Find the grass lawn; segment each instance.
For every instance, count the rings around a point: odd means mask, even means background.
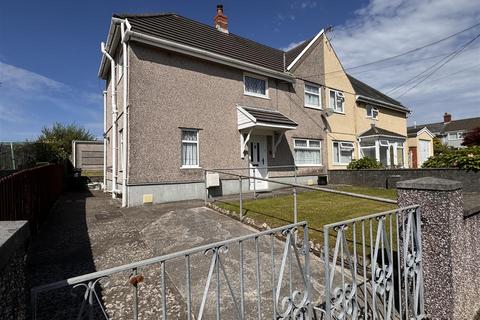
[[[317,242],[323,242],[323,225],[379,212],[395,209],[397,206],[393,204],[318,191],[309,191],[307,192],[299,192],[297,196],[298,212],[298,221],[307,221],[310,232],[310,238]],[[270,227],[276,227],[288,224],[294,222],[293,213],[293,195],[282,195],[269,198],[243,200],[244,217],[249,217],[260,223],[266,222]],[[396,191],[381,189],[354,187],[347,186],[335,188],[339,190],[353,192],[392,199],[396,199]],[[239,208],[239,204],[238,200],[226,201],[228,200],[222,200],[214,202],[218,206],[238,214]],[[359,236],[360,228],[357,228],[357,237]]]

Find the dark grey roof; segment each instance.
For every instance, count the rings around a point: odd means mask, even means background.
[[[391,131],[374,126],[373,125],[370,129],[360,135],[360,137],[363,137],[377,135],[382,135],[398,137],[404,138],[406,137],[402,135]]]
[[[361,81],[355,78],[349,74],[347,74],[348,77],[356,94],[359,95],[392,105],[396,106],[400,110],[405,111],[409,111],[407,107],[403,106],[400,102],[390,97],[375,89]]]
[[[293,126],[297,126],[297,123],[284,115],[280,111],[262,109],[249,107],[241,107],[245,110],[251,115],[259,122],[273,124]]]
[[[115,14],[114,17],[121,18],[127,18],[131,25],[132,31],[168,40],[187,45],[232,58],[267,68],[272,70],[284,72],[284,51],[264,45],[231,33],[226,33],[220,32],[213,27],[173,13],[163,13],[161,14],[135,15],[123,14]]]
[[[422,126],[417,126],[407,127],[407,136],[409,137],[416,136],[418,132],[425,128],[429,129],[424,125]]]
[[[285,52],[286,59],[286,66],[290,65],[295,59],[308,45],[313,39],[313,38],[306,40],[300,44],[293,48]]]
[[[457,131],[468,131],[478,127],[480,127],[480,117],[473,118],[468,118],[464,119],[454,120],[446,124],[442,122],[434,123],[427,124],[417,125],[417,129],[419,126],[420,128],[427,127],[432,133],[437,134],[444,134],[448,132]],[[408,127],[407,131],[411,129],[412,127]]]

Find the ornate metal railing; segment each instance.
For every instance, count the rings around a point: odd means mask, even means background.
[[[326,319],[422,319],[424,315],[420,211],[418,206],[412,206],[335,223],[324,226],[325,305],[321,307]]]
[[[167,319],[222,319],[268,318],[281,319],[310,319],[312,314],[311,302],[309,244],[307,223],[301,222],[282,227],[251,234],[129,264],[68,279],[32,289],[32,309],[33,319],[43,318],[59,318],[54,315],[55,310],[40,310],[47,304],[57,298],[52,293],[56,291],[63,295],[68,294],[68,290],[82,290],[82,294],[73,300],[78,305],[61,307],[70,312],[65,318],[90,319],[131,318],[136,319],[148,317]],[[116,301],[108,303],[102,296],[102,292],[113,294]],[[303,240],[296,244],[295,234],[303,234]],[[142,299],[148,299],[152,304],[142,304]],[[154,305],[155,301],[161,304],[158,308]]]

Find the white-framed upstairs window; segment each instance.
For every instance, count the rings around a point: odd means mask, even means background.
[[[352,161],[353,157],[354,146],[353,142],[343,141],[334,141],[333,144],[333,160],[334,164],[347,165]]]
[[[335,112],[340,113],[344,113],[344,102],[345,100],[343,92],[335,90],[330,89],[329,92],[329,107],[333,109]]]
[[[372,119],[376,119],[378,118],[379,110],[375,107],[371,105],[367,105],[366,107],[367,117]]]
[[[307,107],[317,109],[322,109],[320,87],[316,85],[305,83],[304,94],[304,106]]]
[[[182,157],[181,161],[182,165],[182,168],[199,168],[199,147],[198,130],[194,129],[182,129],[181,134],[181,141]]]
[[[268,98],[268,78],[260,76],[247,73],[244,73],[244,94],[257,97]]]
[[[294,147],[295,163],[298,166],[322,166],[321,151],[321,141],[314,139],[293,139],[294,143]]]

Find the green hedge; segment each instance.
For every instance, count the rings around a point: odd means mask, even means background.
[[[423,163],[422,168],[457,168],[462,169],[468,171],[473,171],[475,172],[480,171],[480,146],[475,146],[473,147],[463,148],[455,150],[448,150],[429,158],[428,160]]]
[[[364,169],[378,169],[383,168],[383,165],[379,162],[374,159],[366,157],[356,160],[352,160],[347,167],[347,169],[355,170]]]

